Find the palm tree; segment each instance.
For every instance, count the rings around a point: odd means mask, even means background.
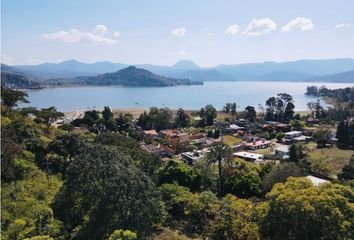
[[[219,194],[221,195],[223,192],[223,186],[222,167],[222,161],[224,160],[228,160],[231,158],[232,154],[231,150],[228,145],[227,145],[222,142],[216,142],[218,143],[214,143],[210,149],[210,151],[207,155],[207,161],[208,165],[217,163],[218,165],[219,183]]]

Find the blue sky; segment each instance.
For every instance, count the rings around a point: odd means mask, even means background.
[[[109,61],[131,64],[144,63],[171,65],[181,59],[189,59],[202,66],[213,66],[219,64],[230,64],[250,62],[277,61],[284,61],[302,59],[314,59],[354,57],[354,0],[250,0],[246,1],[226,0],[178,0],[173,1],[159,0],[125,0],[51,0],[2,0],[1,29],[1,52],[2,62],[10,64],[36,64],[46,62],[56,62],[72,59],[86,62]]]

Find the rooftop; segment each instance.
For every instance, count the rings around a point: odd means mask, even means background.
[[[245,152],[242,151],[240,152],[233,153],[233,155],[239,157],[244,158],[255,159],[255,160],[259,159],[263,159],[264,157],[264,155],[260,154]]]
[[[289,132],[284,133],[287,135],[293,135],[302,134],[302,132],[300,131],[291,131]]]
[[[307,178],[312,182],[314,186],[319,186],[321,184],[325,183],[329,183],[329,181],[324,179],[318,178],[310,175],[305,178]]]

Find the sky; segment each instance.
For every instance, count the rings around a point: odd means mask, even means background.
[[[110,61],[131,64],[146,63],[164,65],[172,65],[181,59],[188,59],[202,66],[214,66],[220,64],[233,64],[251,62],[276,61],[288,61],[305,59],[354,58],[354,0],[348,0],[188,0],[66,0],[1,0],[1,62],[12,65],[21,64],[38,64],[46,62],[57,62],[73,59],[84,62]]]

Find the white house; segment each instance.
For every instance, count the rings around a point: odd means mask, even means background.
[[[234,156],[250,161],[258,162],[262,162],[264,158],[264,155],[260,154],[245,152],[242,151],[240,152],[233,153]]]

